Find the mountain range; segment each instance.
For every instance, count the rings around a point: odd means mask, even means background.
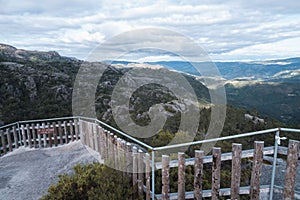
[[[74,80],[79,69],[83,63],[89,63],[78,59],[61,56],[55,51],[46,52],[22,50],[5,44],[0,44],[0,121],[7,123],[19,120],[35,118],[54,117],[72,115],[72,95]],[[215,63],[222,77],[210,77],[225,86],[228,103],[234,106],[256,111],[262,115],[268,116],[289,124],[300,124],[300,83],[299,78],[300,58],[285,59],[259,62],[219,62]],[[210,99],[208,89],[203,81],[201,75],[197,74],[190,63],[177,61],[145,63],[141,64],[123,61],[114,61],[111,66],[104,63],[96,63],[101,67],[107,68],[98,86],[95,98],[97,109],[97,114],[101,120],[111,121],[111,102],[110,98],[114,86],[123,75],[132,67],[143,67],[152,68],[159,70],[164,67],[177,71],[182,72],[193,87],[200,101],[209,104]],[[169,91],[153,86],[148,86],[134,94],[131,103],[135,120],[148,121],[149,117],[147,113],[149,105],[142,102],[150,100],[154,103],[161,102],[168,115],[173,115],[178,112],[179,103]],[[134,96],[140,94],[141,97]]]

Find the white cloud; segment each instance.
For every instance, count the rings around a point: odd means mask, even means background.
[[[0,42],[4,42],[21,48],[58,50],[63,55],[84,57],[100,43],[122,32],[144,27],[163,27],[184,34],[196,42],[215,58],[220,59],[224,58],[229,59],[246,59],[268,58],[272,56],[281,56],[271,47],[290,39],[295,43],[287,45],[288,49],[280,54],[288,57],[300,56],[300,41],[292,38],[298,38],[300,31],[300,1],[287,0],[283,1],[269,0],[264,1],[256,0],[249,2],[238,0],[227,2],[216,0],[191,1],[187,2],[179,1],[134,1],[126,2],[119,0],[115,1],[107,0],[100,1],[96,0],[46,1],[42,2],[35,0],[20,1],[14,0],[8,1],[0,0],[1,7],[0,14]],[[175,39],[174,48],[188,48]],[[168,40],[173,41],[172,37],[168,39],[164,37],[160,42],[170,45]],[[147,37],[146,33],[135,37]],[[255,51],[260,52],[258,56]]]

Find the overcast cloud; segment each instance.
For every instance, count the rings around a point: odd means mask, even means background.
[[[152,27],[169,29],[185,35],[193,40],[207,52],[213,60],[257,60],[300,56],[300,0],[287,0],[283,1],[273,0],[256,0],[252,1],[234,0],[229,2],[220,0],[188,1],[158,1],[154,3],[150,1],[131,1],[127,4],[122,1],[77,0],[67,1],[56,0],[48,1],[28,0],[24,1],[12,0],[0,0],[0,42],[12,45],[21,48],[35,50],[54,50],[63,55],[85,59],[90,51],[106,40],[125,31]],[[157,58],[166,59],[172,59],[172,56],[158,55]],[[169,44],[176,42],[176,38],[170,37]],[[155,59],[152,54],[146,58]]]

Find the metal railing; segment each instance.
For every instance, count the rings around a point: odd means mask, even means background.
[[[281,133],[284,132],[288,134],[291,133],[300,133],[300,129],[282,128],[277,128],[234,135],[216,138],[179,144],[170,145],[161,147],[153,147],[107,124],[97,119],[81,116],[73,116],[71,117],[67,117],[44,119],[21,121],[2,126],[0,127],[1,139],[1,145],[0,151],[4,149],[14,150],[8,144],[3,148],[3,141],[8,142],[12,139],[2,139],[7,135],[14,134],[14,132],[18,134],[14,139],[13,147],[25,145],[27,141],[27,144],[32,141],[32,138],[24,137],[24,133],[21,132],[24,131],[24,125],[33,124],[46,124],[44,128],[47,128],[47,123],[49,127],[56,127],[59,129],[56,122],[63,121],[72,120],[77,122],[73,124],[79,126],[81,120],[89,121],[93,123],[101,125],[102,127],[111,131],[125,138],[127,142],[130,141],[136,144],[150,152],[151,156],[151,175],[152,187],[150,192],[153,200],[156,196],[155,189],[155,170],[159,168],[159,162],[156,162],[155,157],[158,152],[166,150],[170,150],[182,147],[190,147],[196,145],[201,145],[207,143],[222,141],[255,136],[259,135],[272,134],[274,141],[274,146],[269,148],[273,148],[273,163],[272,169],[271,182],[269,186],[269,199],[271,200],[273,197],[274,190],[280,190],[280,186],[274,184],[276,170],[277,154],[281,154],[287,149],[280,148],[281,140],[287,139],[284,137],[280,137]],[[68,134],[64,136],[60,136],[56,134],[58,140],[64,140],[66,141],[73,138],[74,133]],[[45,139],[47,145],[50,141],[54,141],[56,136],[50,136]],[[35,125],[32,127],[28,127],[32,130],[34,130]],[[80,136],[80,128],[76,130],[78,130]],[[55,125],[49,123],[51,122],[55,123]],[[38,138],[35,139],[38,141]]]

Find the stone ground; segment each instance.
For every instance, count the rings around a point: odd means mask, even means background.
[[[38,199],[42,196],[47,193],[48,187],[58,181],[58,175],[65,173],[71,174],[73,170],[73,166],[79,163],[82,164],[96,161],[93,152],[85,147],[79,142],[72,142],[66,145],[47,149],[31,149],[22,147],[0,158],[0,200],[31,200]]]

